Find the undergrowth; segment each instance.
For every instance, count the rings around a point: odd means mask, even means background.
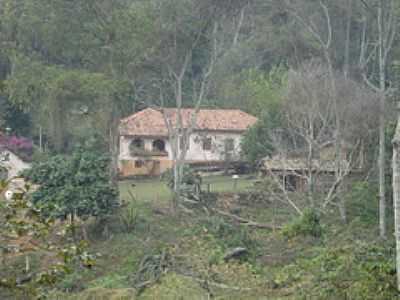
[[[285,288],[301,286],[302,288],[298,290],[298,299],[358,299],[362,300],[367,299],[376,300],[383,299],[397,299],[398,295],[396,290],[395,281],[395,270],[393,248],[386,245],[383,246],[375,243],[370,244],[365,242],[349,245],[343,245],[336,247],[314,248],[314,257],[299,259],[295,263],[285,266],[281,271],[277,273],[274,282],[277,288]]]
[[[375,208],[368,205],[370,194],[363,190],[363,184],[352,188],[352,201],[348,203],[350,222],[346,225],[336,223],[337,215],[319,214],[312,210],[305,210],[303,216],[294,219],[275,232],[267,229],[256,229],[233,223],[229,218],[206,215],[200,212],[196,215],[162,215],[153,213],[149,207],[130,206],[132,210],[121,211],[128,222],[117,217],[111,240],[101,240],[101,246],[95,248],[105,254],[100,260],[99,276],[90,278],[75,273],[65,280],[59,290],[78,293],[75,299],[88,299],[88,295],[108,295],[112,291],[117,295],[134,291],[137,299],[204,299],[211,296],[217,299],[279,299],[374,299],[398,299],[395,284],[394,245],[390,242],[376,241],[376,229],[365,224],[373,224]],[[239,246],[248,249],[247,255],[228,261],[223,260],[226,253]],[[271,213],[268,203],[264,201],[257,208],[257,216],[262,217]],[[288,221],[291,215],[284,212],[278,216]],[[152,284],[141,286],[148,281]]]
[[[282,235],[288,238],[292,238],[298,236],[305,236],[309,235],[317,238],[321,236],[323,232],[320,220],[320,217],[316,211],[309,209],[304,211],[303,215],[297,218],[293,221],[284,226],[282,230]]]

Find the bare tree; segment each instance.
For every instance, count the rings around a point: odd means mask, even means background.
[[[282,108],[283,126],[278,137],[271,136],[277,156],[265,161],[267,172],[278,186],[284,198],[297,212],[301,213],[302,209],[296,203],[292,194],[286,192],[287,186],[284,177],[292,176],[306,183],[307,206],[317,209],[325,210],[333,205],[340,207],[338,201],[339,186],[346,180],[352,169],[362,167],[362,146],[365,140],[369,140],[371,132],[377,123],[374,113],[376,109],[376,99],[375,95],[358,83],[345,78],[342,73],[335,73],[335,80],[339,91],[337,106],[340,116],[339,120],[343,129],[342,141],[340,149],[343,158],[340,162],[340,173],[337,173],[337,159],[335,146],[336,130],[336,115],[333,101],[326,87],[330,85],[330,75],[329,68],[317,61],[311,61],[300,68],[289,72],[289,81],[287,97]],[[358,116],[365,116],[365,122],[359,119]],[[333,178],[330,174],[334,174]]]
[[[393,150],[392,167],[393,177],[392,179],[393,191],[394,217],[395,221],[395,229],[396,251],[396,260],[397,282],[397,288],[400,292],[400,110],[399,108],[397,126],[395,133],[393,141]]]
[[[333,32],[329,10],[327,5],[324,4],[323,1],[319,1],[319,6],[322,12],[324,28],[321,30],[316,22],[310,17],[304,13],[300,12],[300,8],[290,0],[286,1],[289,12],[296,18],[296,20],[307,30],[314,40],[319,46],[322,52],[329,73],[329,86],[325,88],[329,91],[329,97],[331,98],[333,107],[335,128],[334,142],[335,148],[335,159],[336,167],[335,171],[336,181],[340,181],[342,171],[341,169],[342,153],[341,149],[342,139],[342,133],[341,124],[338,106],[336,77],[331,56],[331,49],[333,41]],[[346,213],[344,199],[338,192],[340,213],[343,221],[346,222]],[[338,187],[338,191],[340,188],[340,183]]]
[[[386,121],[385,114],[385,108],[388,95],[391,91],[388,81],[387,70],[389,58],[398,29],[398,25],[396,17],[395,2],[392,0],[378,0],[375,12],[374,10],[371,17],[364,17],[364,24],[361,42],[360,67],[364,81],[379,97],[379,150],[378,165],[379,175],[379,228],[381,237],[386,237],[386,200],[385,177],[385,125]],[[376,22],[376,36],[372,42],[367,37],[368,22]],[[372,63],[376,63],[378,68],[378,74],[369,71]],[[369,6],[367,13],[372,14]]]

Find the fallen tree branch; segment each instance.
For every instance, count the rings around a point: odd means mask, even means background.
[[[243,225],[250,226],[248,227],[253,227],[263,229],[271,229],[269,230],[281,229],[281,226],[279,226],[263,223],[254,222],[254,221],[246,219],[236,215],[220,210],[216,209],[213,209],[213,211],[223,216],[228,217],[238,222]]]
[[[200,283],[203,285],[213,286],[219,288],[224,289],[228,289],[236,291],[248,291],[252,290],[251,288],[243,287],[231,286],[224,284],[206,280],[192,276],[183,274],[179,274],[182,276]]]
[[[169,256],[168,252],[164,250],[160,254],[152,255],[146,255],[142,260],[140,264],[139,269],[136,273],[133,279],[133,284],[139,294],[146,288],[158,282],[163,274],[167,273],[169,268]]]

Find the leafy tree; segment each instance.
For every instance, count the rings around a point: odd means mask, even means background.
[[[275,148],[273,144],[271,132],[279,128],[280,120],[279,112],[275,111],[276,112],[268,112],[263,115],[256,124],[246,132],[242,141],[242,156],[250,163],[254,166],[256,166],[262,158],[272,154]]]
[[[273,144],[273,139],[277,130],[280,130],[281,125],[281,105],[283,97],[283,92],[286,88],[287,76],[287,72],[281,65],[271,70],[268,74],[255,70],[248,71],[241,87],[242,91],[242,104],[248,103],[248,111],[259,117],[258,123],[247,131],[242,142],[242,154],[244,158],[254,166],[264,157],[272,154],[274,149]]]
[[[5,94],[13,106],[30,116],[33,124],[31,134],[36,135],[40,133],[47,137],[56,152],[70,153],[71,148],[67,145],[95,134],[101,134],[107,141],[110,137],[110,127],[114,127],[124,111],[130,113],[132,109],[132,92],[136,86],[136,66],[143,62],[144,54],[149,55],[156,42],[151,38],[157,35],[150,33],[154,26],[152,19],[148,14],[148,6],[140,3],[128,3],[124,1],[80,1],[66,2],[61,0],[49,1],[11,1],[5,0],[3,8],[0,12],[1,20],[0,40],[3,46],[0,61],[1,84],[5,86]],[[79,114],[81,107],[86,114]]]
[[[86,151],[82,149],[78,149],[70,156],[57,155],[44,162],[33,165],[32,169],[27,171],[24,175],[27,179],[34,183],[39,185],[38,190],[32,194],[32,201],[35,206],[41,209],[48,215],[58,218],[64,218],[70,215],[72,222],[75,216],[83,218],[91,216],[99,217],[109,215],[117,205],[117,200],[118,192],[110,185],[109,170],[109,159],[105,156],[95,152]]]

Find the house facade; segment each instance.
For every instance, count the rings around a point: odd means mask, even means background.
[[[157,176],[174,166],[171,143],[167,124],[172,128],[177,125],[178,114],[177,109],[166,109],[162,112],[156,109],[148,108],[122,120],[120,124],[120,145],[119,168],[121,177],[138,176]],[[197,112],[192,132],[186,141],[181,140],[179,144],[184,143],[187,148],[185,159],[188,164],[216,165],[240,160],[241,142],[242,136],[250,127],[256,123],[257,118],[239,110],[205,109]],[[181,118],[184,129],[189,128],[194,119],[194,109],[181,109]]]

